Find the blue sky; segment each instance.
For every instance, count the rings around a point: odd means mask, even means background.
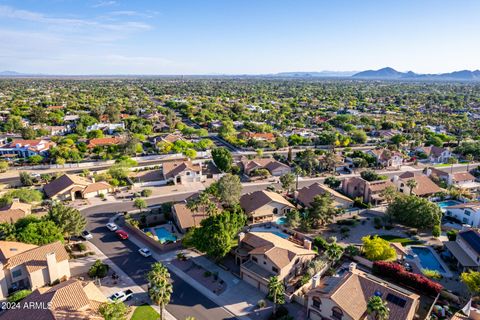
[[[480,68],[480,1],[474,0],[210,0],[82,0],[0,0],[0,70],[14,70],[20,72],[63,74],[250,74],[291,71],[354,70],[374,69],[390,66],[402,71],[411,70],[424,73],[446,72],[455,70]]]

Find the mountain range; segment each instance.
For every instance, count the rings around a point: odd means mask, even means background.
[[[251,77],[288,78],[331,78],[354,79],[390,80],[409,80],[452,81],[480,81],[480,70],[461,70],[448,73],[434,74],[421,74],[410,71],[406,72],[401,72],[389,67],[376,70],[368,70],[359,72],[353,71],[331,71],[309,72],[283,72],[274,74],[252,75],[209,75],[213,77],[230,77],[234,76]],[[84,77],[85,75],[72,76],[37,74],[21,73],[14,71],[0,71],[0,77]],[[142,77],[142,75],[91,75],[88,77]]]

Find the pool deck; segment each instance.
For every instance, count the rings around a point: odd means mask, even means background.
[[[443,272],[439,271],[439,272],[442,276],[447,278],[451,278],[454,276],[446,264],[437,253],[435,250],[430,247],[426,246],[408,246],[407,249],[412,256],[415,258],[411,259],[405,259],[409,262],[413,262],[418,267],[420,271],[424,268],[421,263],[420,259],[418,257],[411,249],[413,247],[424,248],[430,250],[430,251],[445,271],[446,272]]]
[[[162,228],[163,228],[171,234],[176,238],[175,242],[181,239],[172,224],[163,224],[161,225],[160,225],[148,228],[148,231],[150,231],[154,239],[155,240],[161,243],[162,243],[158,237],[156,232],[155,229]]]

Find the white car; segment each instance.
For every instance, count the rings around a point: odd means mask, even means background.
[[[114,223],[107,223],[106,226],[110,231],[114,231],[118,230],[118,226]]]
[[[85,240],[89,240],[93,238],[93,236],[89,231],[85,230],[81,232],[81,237],[85,239]]]
[[[115,293],[109,297],[108,298],[109,301],[112,302],[123,302],[131,299],[133,293],[132,291],[128,289],[129,290],[121,291]]]
[[[146,257],[148,257],[152,255],[151,251],[147,248],[142,248],[137,251],[143,256]]]

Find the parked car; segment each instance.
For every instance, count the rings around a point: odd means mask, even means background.
[[[152,255],[151,251],[147,248],[142,248],[137,251],[143,256],[146,257],[148,257]]]
[[[133,291],[129,289],[126,290],[117,292],[107,298],[111,302],[123,302],[131,299],[133,295]]]
[[[85,230],[81,232],[81,237],[85,239],[85,240],[89,240],[93,238],[93,236],[89,231]]]
[[[118,230],[115,232],[118,237],[122,240],[124,240],[128,239],[128,233],[122,230]]]
[[[107,223],[106,226],[110,231],[114,231],[118,230],[118,226],[114,223]]]

